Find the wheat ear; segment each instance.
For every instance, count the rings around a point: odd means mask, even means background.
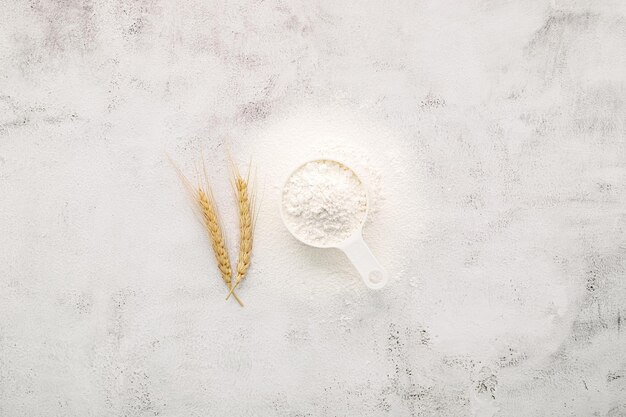
[[[223,234],[220,225],[214,201],[210,190],[206,191],[199,187],[196,194],[198,204],[203,217],[205,226],[209,235],[216,261],[222,277],[227,286],[230,291],[229,294],[233,293],[232,279],[232,270]],[[235,293],[234,295],[236,300],[242,306],[244,305]]]
[[[237,265],[237,274],[235,282],[226,298],[227,300],[240,283],[245,276],[250,266],[253,241],[254,220],[253,205],[248,182],[248,178],[243,178],[238,171],[235,171],[234,185],[239,213],[240,237],[239,255]]]
[[[179,176],[185,187],[190,193],[197,204],[201,215],[203,223],[208,233],[220,273],[229,290],[232,294],[232,271],[229,258],[221,228],[214,199],[209,185],[203,159],[204,181],[204,186],[199,184],[196,189],[182,172],[168,154],[167,157]],[[233,294],[237,302],[243,307],[243,304],[237,295]]]

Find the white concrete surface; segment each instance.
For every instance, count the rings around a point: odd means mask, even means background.
[[[0,52],[0,417],[85,416],[626,416],[626,4],[622,1],[544,0],[394,1],[195,1],[1,0]],[[278,201],[283,176],[299,163],[323,154],[351,164],[369,183],[373,207],[364,234],[391,274],[390,286],[382,292],[367,292],[343,254],[304,247],[291,237],[279,220]],[[237,230],[227,178],[226,145],[242,166],[251,158],[257,168],[263,201],[252,268],[240,291],[246,308],[227,302],[205,236],[165,155],[166,151],[191,175],[193,161],[203,147],[231,243],[235,243]]]

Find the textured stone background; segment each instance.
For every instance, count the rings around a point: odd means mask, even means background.
[[[620,0],[317,1],[0,0],[0,417],[73,416],[626,416],[626,3]],[[367,292],[342,254],[302,247],[283,228],[277,211],[281,184],[290,168],[319,154],[341,159],[355,167],[371,187],[372,212],[364,234],[392,277],[383,292]],[[242,166],[253,159],[263,200],[253,267],[240,292],[245,309],[226,301],[205,236],[165,155],[166,151],[188,175],[203,148],[231,244],[236,242],[237,231],[227,173],[226,146]]]

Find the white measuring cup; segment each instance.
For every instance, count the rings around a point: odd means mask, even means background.
[[[337,161],[328,159],[318,159],[305,162],[292,171],[288,177],[283,187],[283,193],[281,196],[281,217],[286,227],[296,239],[305,244],[314,247],[326,249],[327,248],[337,248],[344,252],[359,273],[363,281],[368,288],[375,290],[383,288],[387,283],[388,279],[388,275],[385,269],[377,260],[363,239],[362,234],[362,229],[368,214],[369,208],[369,199],[366,188],[363,183],[352,169]],[[307,164],[317,162],[327,162],[336,164],[347,170],[358,179],[362,186],[366,197],[366,207],[365,214],[359,225],[355,229],[350,236],[341,242],[335,244],[323,245],[307,241],[297,234],[297,232],[291,228],[289,223],[286,219],[283,200],[285,187],[292,176]]]

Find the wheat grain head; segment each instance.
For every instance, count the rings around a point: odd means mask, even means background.
[[[254,227],[256,222],[254,201],[255,197],[250,188],[249,181],[249,170],[246,178],[242,177],[236,167],[234,167],[233,177],[233,183],[239,214],[239,226],[240,232],[238,261],[236,267],[236,275],[235,282],[227,298],[227,299],[244,278],[250,266],[253,243]]]
[[[197,204],[202,220],[204,226],[208,234],[219,271],[229,291],[229,294],[233,293],[232,276],[232,270],[226,244],[220,223],[215,201],[207,177],[203,158],[203,172],[204,180],[196,188],[184,175],[168,155],[168,158],[174,167],[185,186],[190,193]],[[237,295],[233,294],[237,302],[243,307],[243,304]]]

